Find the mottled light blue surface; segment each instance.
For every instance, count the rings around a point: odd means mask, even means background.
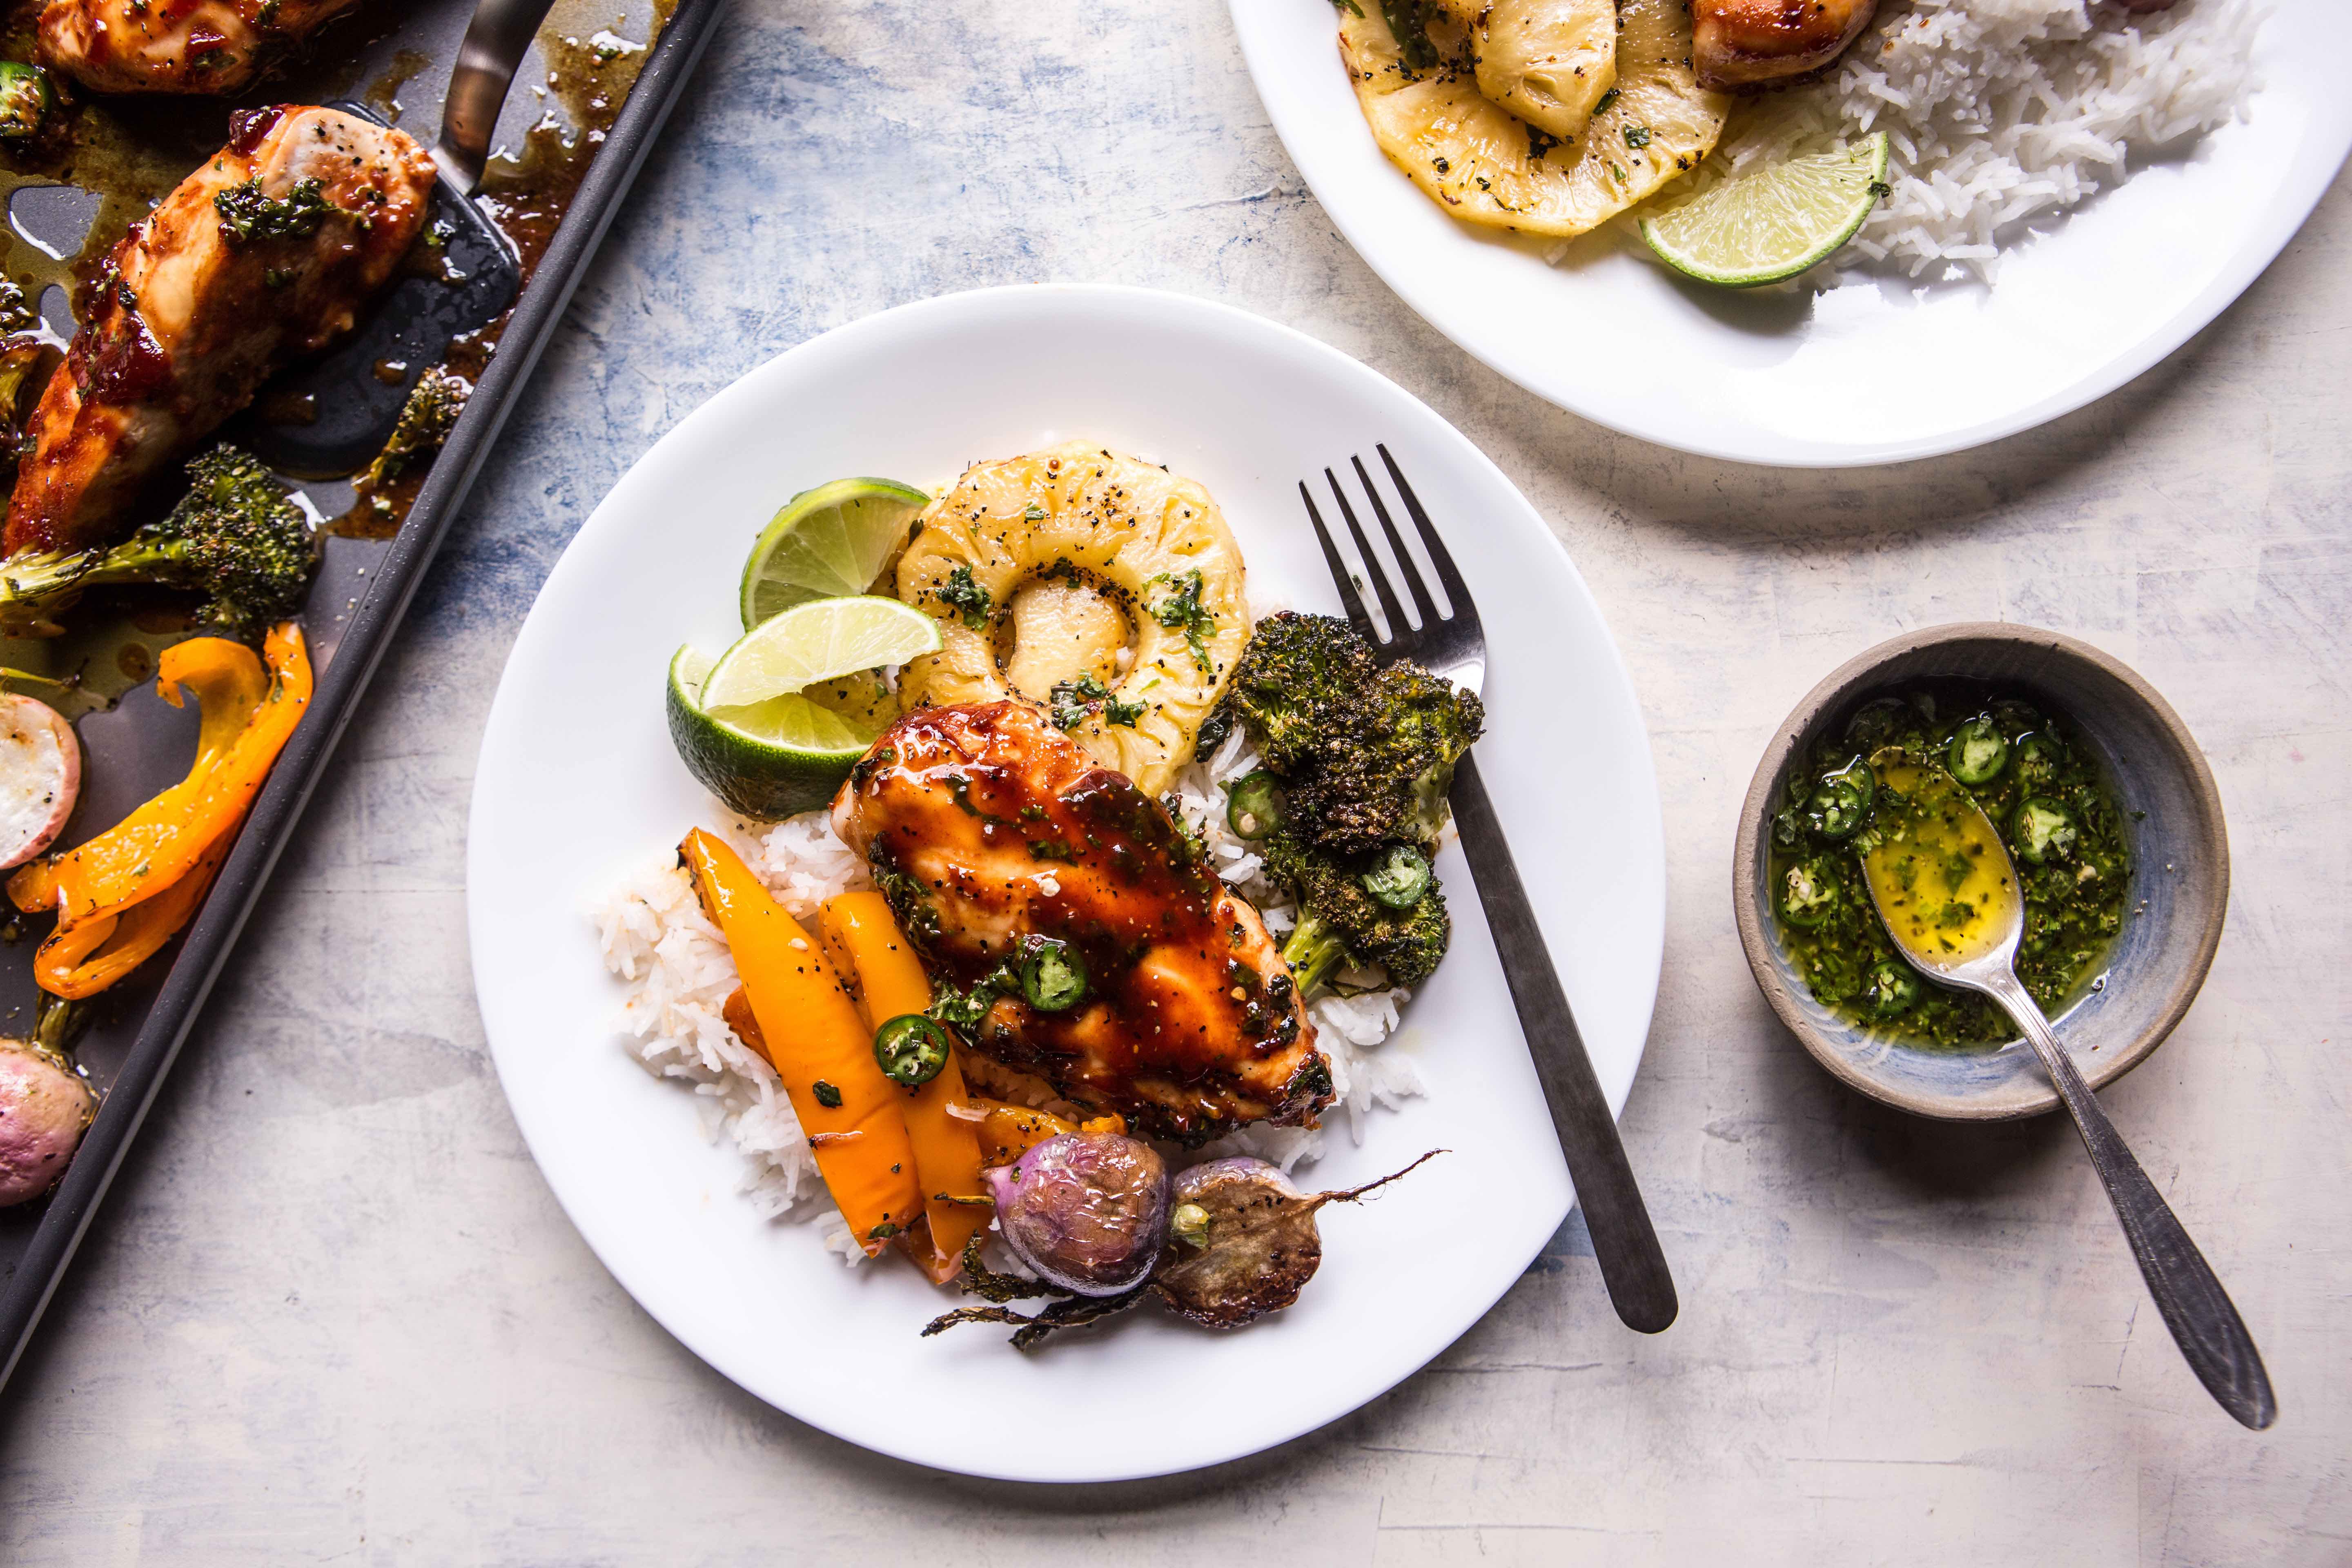
[[[2352,1371],[2341,1346],[2352,1282],[2345,1163],[2350,646],[2352,203],[2343,187],[2251,295],[2167,365],[2094,408],[1992,449],[1893,471],[1811,475],[1742,470],[1643,447],[1552,410],[1467,361],[1402,308],[1338,239],[1267,130],[1220,8],[744,1],[725,27],[546,359],[42,1333],[0,1406],[0,1557],[11,1562],[1282,1563],[2334,1563],[2352,1539]],[[846,1447],[740,1395],[639,1314],[577,1241],[520,1146],[490,1070],[470,995],[461,909],[463,819],[478,735],[505,650],[551,563],[614,477],[699,400],[773,353],[844,320],[950,289],[1045,278],[1150,284],[1229,300],[1324,337],[1423,395],[1493,455],[1552,521],[1612,618],[1647,708],[1665,801],[1671,874],[1667,977],[1625,1131],[1684,1289],[1683,1321],[1654,1342],[1620,1329],[1572,1227],[1487,1321],[1423,1374],[1323,1434],[1205,1475],[1078,1492],[940,1479]],[[2042,621],[2117,652],[2162,689],[2204,741],[2230,809],[2237,896],[2211,984],[2175,1041],[2109,1097],[2116,1119],[2231,1288],[2269,1358],[2284,1415],[2255,1437],[2215,1412],[2167,1342],[2069,1130],[2054,1121],[1984,1131],[1916,1124],[1838,1089],[1782,1034],[1753,991],[1730,924],[1728,862],[1738,799],[1770,727],[1839,659],[1903,627],[1979,616]]]

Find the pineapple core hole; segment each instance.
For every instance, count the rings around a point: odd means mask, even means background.
[[[1089,584],[1056,576],[1030,582],[1013,595],[1010,608],[1010,651],[1003,662],[1006,683],[1022,695],[1041,703],[1050,701],[1053,686],[1091,675],[1108,688],[1116,686],[1122,673],[1120,656],[1131,643],[1131,628],[1125,612],[1111,598]]]

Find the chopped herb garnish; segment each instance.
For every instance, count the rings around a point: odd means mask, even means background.
[[[1018,973],[1007,963],[982,979],[968,991],[960,991],[943,980],[934,982],[934,996],[928,1014],[933,1020],[969,1033],[984,1019],[1000,995],[1017,992],[1019,985]]]
[[[819,1104],[829,1109],[841,1107],[844,1098],[839,1089],[826,1080],[819,1079],[813,1084],[813,1095]]]
[[[1653,133],[1650,128],[1643,126],[1627,126],[1622,131],[1623,140],[1629,148],[1637,150],[1646,147],[1651,142]]]
[[[1166,582],[1171,589],[1150,611],[1162,627],[1181,631],[1199,668],[1205,673],[1212,668],[1205,644],[1206,635],[1215,627],[1214,618],[1201,603],[1204,586],[1202,572],[1196,567],[1178,574],[1159,574],[1147,581],[1146,587]]]
[[[302,238],[314,235],[327,218],[342,211],[325,197],[320,181],[313,177],[298,180],[281,198],[266,196],[256,180],[249,179],[215,195],[214,200],[223,236],[240,245],[255,239]]]
[[[1612,86],[1602,94],[1596,103],[1591,114],[1596,117],[1609,110],[1620,99],[1622,89]]]
[[[1872,181],[1867,187],[1874,198],[1884,199],[1892,195],[1893,188],[1890,183],[1881,181]]]
[[[976,631],[985,629],[993,604],[988,590],[974,582],[971,566],[956,567],[946,583],[933,590],[940,600],[959,612],[960,617],[968,628]]]
[[[1103,712],[1104,721],[1108,725],[1133,728],[1144,710],[1145,705],[1141,702],[1121,702],[1113,698],[1106,701]]]
[[[1066,731],[1077,728],[1094,710],[1097,704],[1108,698],[1109,690],[1094,673],[1089,672],[1076,679],[1059,681],[1051,688],[1049,707],[1052,721],[1057,728]]]

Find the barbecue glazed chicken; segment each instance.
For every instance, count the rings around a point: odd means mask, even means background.
[[[251,84],[272,59],[351,5],[353,0],[48,0],[38,19],[38,59],[95,92],[235,95]]]
[[[917,710],[884,733],[853,772],[832,807],[835,831],[863,856],[936,980],[979,995],[987,1011],[968,1032],[977,1050],[1098,1114],[1126,1114],[1141,1131],[1197,1143],[1254,1121],[1307,1126],[1331,1100],[1331,1076],[1287,970],[1255,909],[1225,889],[1188,846],[1166,810],[1120,773],[1100,766],[1030,703],[1003,701]],[[1055,958],[1061,995],[1026,984],[1041,954]]]
[[[399,264],[424,219],[436,172],[425,152],[407,135],[325,108],[286,106],[236,115],[231,144],[185,180],[114,249],[98,283],[99,301],[47,386],[28,424],[33,451],[23,460],[6,519],[5,550],[77,550],[106,543],[128,530],[131,503],[147,481],[247,404],[271,373],[341,336]]]
[[[1692,58],[1700,84],[1714,90],[1728,90],[1769,85],[1817,71],[1833,62],[1872,20],[1878,0],[1692,0],[1691,14],[1694,29]]]

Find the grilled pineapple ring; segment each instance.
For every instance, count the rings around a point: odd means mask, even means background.
[[[1467,222],[1542,235],[1572,236],[1587,232],[1696,166],[1717,143],[1731,99],[1699,87],[1691,63],[1692,26],[1685,0],[1622,0],[1617,17],[1614,84],[1577,139],[1553,143],[1480,92],[1461,25],[1441,10],[1425,33],[1440,57],[1425,69],[1407,65],[1380,4],[1366,4],[1339,21],[1340,49],[1364,113],[1383,153],[1429,195]],[[1400,15],[1427,16],[1420,6],[1399,5]]]
[[[1198,727],[1221,693],[1250,636],[1241,555],[1213,498],[1197,483],[1087,443],[1072,442],[1009,459],[975,465],[922,512],[897,571],[898,597],[940,619],[943,647],[908,666],[899,687],[905,706],[986,702],[1009,696],[1006,666],[1006,640],[1016,595],[1044,580],[1074,577],[1100,585],[1121,603],[1132,648],[1057,650],[1069,670],[1110,668],[1107,698],[1079,698],[1087,710],[1068,731],[1092,756],[1158,795],[1191,755]],[[1081,625],[1076,617],[1060,616],[1058,626]]]
[[[1431,0],[1436,8],[1466,30],[1479,90],[1490,100],[1556,138],[1572,140],[1582,135],[1598,103],[1616,82],[1617,0]]]

